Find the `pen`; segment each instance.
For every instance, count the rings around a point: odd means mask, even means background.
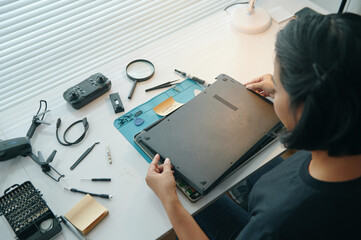
[[[83,240],[87,240],[87,238],[86,238],[71,224],[64,216],[60,216],[60,218],[65,225],[71,230],[78,239]]]
[[[79,158],[70,168],[71,170],[75,169],[76,166],[89,154],[96,144],[99,144],[99,142],[97,142],[95,143],[82,154]]]
[[[84,194],[89,194],[89,195],[98,197],[103,198],[109,199],[113,197],[112,195],[106,194],[99,194],[82,191],[74,188],[68,188],[64,187],[64,189],[69,190],[73,192],[76,192]]]
[[[111,178],[83,178],[80,180],[86,180],[97,181],[110,182],[111,180]]]

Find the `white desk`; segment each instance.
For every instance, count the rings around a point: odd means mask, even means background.
[[[63,215],[84,196],[84,195],[67,191],[63,187],[73,187],[92,192],[113,194],[114,198],[110,200],[95,198],[109,210],[110,214],[87,236],[91,239],[156,239],[172,228],[161,203],[147,186],[144,179],[148,164],[117,130],[113,125],[113,121],[122,114],[114,114],[108,95],[114,92],[119,92],[126,110],[130,110],[160,93],[162,90],[145,93],[144,89],[179,77],[172,72],[176,68],[191,73],[211,83],[222,72],[242,82],[264,73],[273,72],[274,44],[276,34],[282,25],[273,22],[271,27],[267,32],[256,35],[244,35],[233,31],[229,25],[227,12],[221,11],[165,38],[125,56],[109,65],[103,66],[72,82],[54,89],[11,109],[1,113],[0,124],[0,139],[6,139],[25,136],[32,119],[38,108],[40,99],[46,99],[51,112],[47,114],[46,120],[52,122],[51,126],[41,125],[36,131],[32,139],[33,153],[41,150],[46,158],[55,148],[58,152],[51,166],[67,176],[58,184],[40,171],[40,167],[29,158],[19,157],[15,159],[0,163],[0,191],[1,195],[6,188],[16,183],[20,184],[29,179],[42,192],[46,201],[55,214]],[[112,90],[80,110],[75,110],[63,100],[62,93],[68,88],[96,72],[101,72],[112,81]],[[245,167],[239,170],[220,184],[206,196],[196,203],[189,202],[183,194],[179,193],[181,201],[187,210],[193,214],[214,200],[263,164],[284,150],[278,141],[260,154]],[[124,70],[127,63],[138,58],[150,59],[155,66],[156,72],[152,80],[138,84],[132,100],[127,99],[132,82],[126,78]],[[60,146],[55,137],[55,124],[58,117],[62,118],[61,133],[74,121],[87,117],[90,125],[86,138],[79,144],[69,147]],[[258,4],[268,9],[282,4],[291,14],[305,6],[309,6],[321,12],[325,11],[308,1],[259,1]],[[101,142],[94,149],[73,172],[69,168],[82,153],[96,141]],[[0,217],[1,239],[14,239],[14,234],[4,217]],[[112,183],[96,183],[79,180],[87,177],[112,177]],[[76,239],[74,235],[63,225],[63,231],[55,239]],[[113,160],[113,165],[108,164],[105,147],[109,146]],[[71,130],[69,137],[78,135],[82,130],[82,125]]]

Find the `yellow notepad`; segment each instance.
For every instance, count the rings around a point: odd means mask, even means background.
[[[65,214],[65,217],[79,230],[85,235],[86,235],[103,219],[109,214],[109,211],[92,197],[88,193],[84,198],[77,203],[72,209]]]

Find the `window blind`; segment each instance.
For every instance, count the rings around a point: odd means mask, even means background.
[[[144,46],[222,9],[235,1],[221,0],[200,1],[196,0],[178,0],[110,1],[103,0],[93,1],[83,0],[75,1],[71,0],[55,1],[51,0],[45,1],[8,0],[0,2],[0,112],[41,93],[89,72],[122,56],[134,50]]]

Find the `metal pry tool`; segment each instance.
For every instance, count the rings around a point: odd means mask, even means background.
[[[109,164],[112,164],[112,160],[109,148],[108,146],[106,149],[108,161],[109,161]]]
[[[176,80],[170,81],[167,82],[156,86],[145,90],[145,92],[147,92],[159,89],[170,87],[177,84],[177,83],[174,82],[179,81],[179,79]]]

